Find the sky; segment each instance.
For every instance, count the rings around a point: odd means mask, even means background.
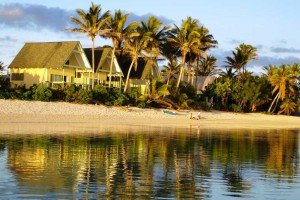
[[[300,6],[300,1],[292,0],[249,0],[247,1],[239,0],[148,0],[94,0],[94,4],[100,4],[103,12],[109,10],[113,13],[119,9],[130,14],[129,21],[136,21],[146,20],[149,16],[154,15],[164,22],[164,25],[175,25],[180,26],[181,22],[189,16],[199,20],[201,24],[206,27],[218,42],[217,48],[210,50],[210,54],[218,58],[218,65],[223,66],[226,56],[232,56],[232,51],[242,43],[254,45],[258,50],[258,59],[250,63],[247,69],[257,73],[262,72],[262,67],[270,64],[279,65],[300,62],[300,14],[299,10]],[[78,7],[87,11],[93,1],[79,0],[1,0],[0,5],[0,59],[7,67],[11,62],[26,42],[69,41],[80,41],[84,47],[91,47],[91,41],[82,34],[74,33],[69,33],[65,29],[69,27],[74,27],[69,17],[76,15],[75,11]],[[111,41],[98,38],[95,46],[111,45]]]

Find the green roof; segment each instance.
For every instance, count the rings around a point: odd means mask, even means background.
[[[77,45],[80,45],[80,42],[76,41],[70,42],[44,42],[30,43],[26,43],[17,55],[8,68],[61,68],[67,61],[71,55],[73,50],[75,49]]]

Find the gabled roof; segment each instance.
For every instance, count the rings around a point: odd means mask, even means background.
[[[138,65],[136,71],[133,67],[130,74],[130,79],[141,79],[143,80],[151,78],[159,77],[159,72],[158,65],[156,59],[154,59],[152,60],[140,57],[138,59]],[[119,56],[118,59],[121,68],[123,72],[125,77],[127,77],[128,71],[131,64],[131,61],[130,57],[126,56]]]
[[[111,62],[113,49],[110,47],[99,47],[94,49],[94,51],[95,67],[94,72],[105,72],[109,73],[110,71]],[[123,73],[120,67],[116,58],[114,58],[114,60],[112,68],[112,73],[114,74],[118,74],[123,75]],[[90,48],[84,48],[85,53],[89,61],[91,66],[92,66],[92,49]]]
[[[71,42],[65,41],[67,42],[46,42],[26,43],[17,55],[8,68],[62,68],[66,63],[69,59],[74,51],[78,51],[78,48],[82,49],[80,42],[76,41],[69,41]],[[90,66],[81,66],[88,64],[81,61],[79,68],[90,68]]]

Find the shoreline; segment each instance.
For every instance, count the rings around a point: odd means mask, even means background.
[[[162,109],[142,109],[134,107],[128,109],[125,107],[108,107],[101,105],[90,105],[76,104],[64,102],[44,102],[34,101],[6,100],[0,99],[0,125],[1,127],[0,134],[35,133],[39,134],[44,133],[48,134],[53,133],[102,133],[114,131],[126,132],[128,130],[133,131],[155,129],[177,129],[181,128],[186,129],[206,129],[219,130],[242,129],[291,129],[300,130],[300,117],[277,115],[270,115],[259,113],[236,113],[217,111],[201,111],[201,120],[189,119],[190,112],[194,115],[199,111],[189,110],[176,111],[176,115],[165,114]]]

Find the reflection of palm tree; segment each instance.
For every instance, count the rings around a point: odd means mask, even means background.
[[[94,45],[95,37],[98,35],[104,35],[109,31],[108,26],[108,21],[110,17],[109,11],[107,11],[101,15],[101,6],[99,5],[95,5],[93,2],[88,13],[87,13],[81,9],[77,9],[76,11],[79,16],[79,18],[78,18],[74,16],[71,17],[72,22],[73,22],[79,26],[79,28],[69,28],[66,30],[73,32],[83,33],[87,35],[87,37],[91,38],[92,42],[92,89],[94,86],[94,72],[95,68],[94,49]]]

